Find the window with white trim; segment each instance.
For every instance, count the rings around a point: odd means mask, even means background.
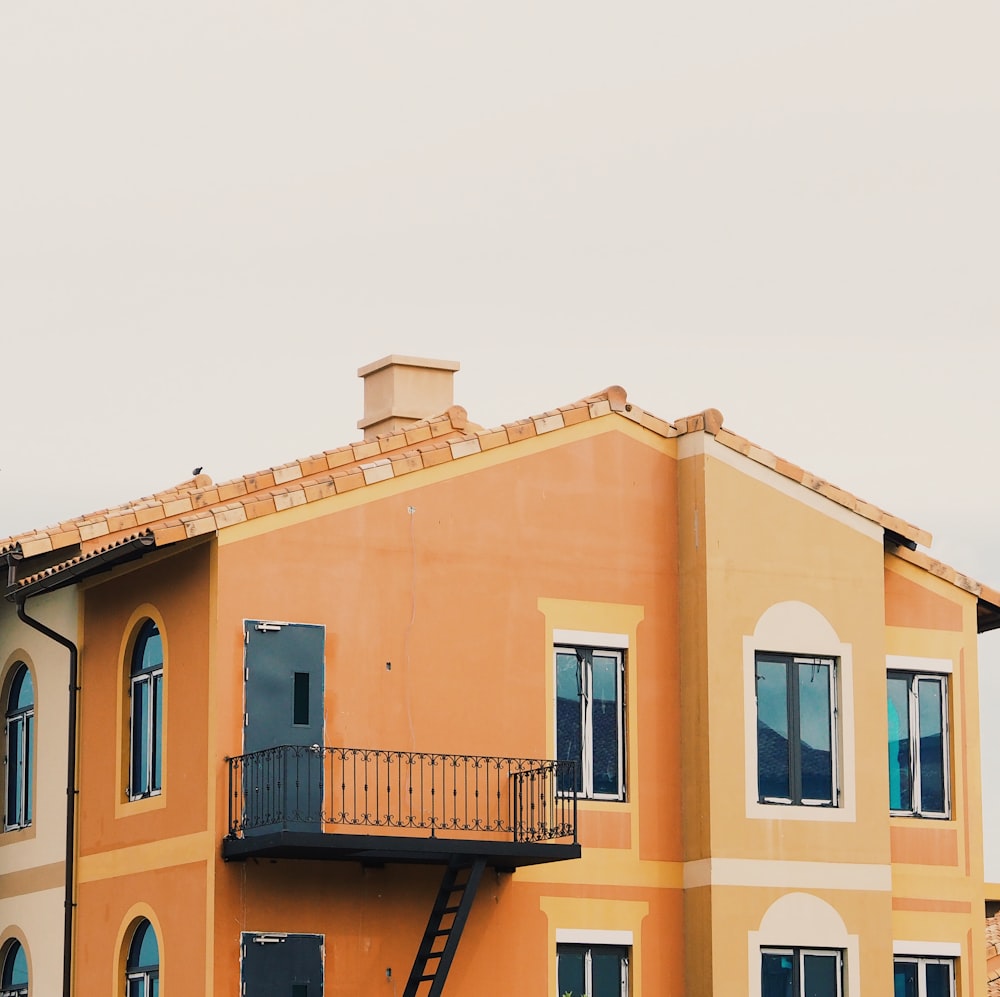
[[[33,775],[35,746],[34,723],[35,707],[32,677],[28,666],[21,661],[14,665],[14,676],[8,692],[5,716],[6,749],[5,764],[6,793],[4,811],[4,830],[12,830],[29,826],[33,817]]]
[[[843,954],[842,950],[795,947],[769,947],[761,949],[761,997],[840,997],[843,993]]]
[[[149,920],[143,919],[137,924],[131,940],[126,961],[126,997],[159,997],[159,949],[155,931]]]
[[[163,688],[164,665],[162,639],[154,620],[148,619],[140,627],[132,652],[130,666],[130,769],[128,795],[131,801],[159,794],[162,790]]]
[[[755,683],[757,718],[757,765],[758,799],[760,803],[810,806],[838,806],[837,751],[836,660],[832,658],[783,654],[757,651],[755,658]]]
[[[894,997],[955,997],[955,960],[951,958],[896,955],[894,959]]]
[[[26,951],[18,940],[12,940],[5,948],[0,965],[0,997],[28,997],[29,991],[29,978]]]
[[[576,762],[574,775],[560,771],[558,786],[560,791],[594,799],[621,800],[625,799],[624,659],[624,651],[577,646],[556,646],[555,651],[556,686],[556,756],[559,761]]]
[[[917,672],[890,671],[887,675],[888,747],[890,810],[893,814],[941,818],[950,817],[948,719],[948,676]]]
[[[629,989],[628,979],[629,957],[629,947],[616,945],[557,944],[557,997],[628,997]]]

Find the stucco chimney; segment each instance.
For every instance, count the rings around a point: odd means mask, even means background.
[[[357,373],[364,381],[364,416],[356,425],[363,430],[366,441],[375,439],[378,435],[396,431],[415,422],[442,414],[453,405],[453,375],[460,367],[459,362],[395,355],[390,355],[359,368]]]

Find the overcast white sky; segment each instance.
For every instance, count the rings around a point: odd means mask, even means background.
[[[730,428],[935,534],[931,554],[1000,587],[995,384],[1000,356],[1000,5],[884,2],[845,5],[633,2],[336,2],[35,0],[0,4],[0,313],[3,425],[0,435],[0,537],[170,487],[200,465],[217,481],[355,440],[362,406],[356,368],[391,351],[461,360],[455,396],[485,426],[533,414],[620,382],[639,405],[667,419],[717,406]],[[1000,643],[985,640],[983,657],[1000,672]]]

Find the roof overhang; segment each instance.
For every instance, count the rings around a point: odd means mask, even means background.
[[[138,559],[155,547],[155,539],[151,530],[141,534],[129,537],[111,546],[87,554],[47,569],[7,588],[5,595],[8,601],[20,603],[31,597],[63,588],[102,572],[108,571],[121,564]]]

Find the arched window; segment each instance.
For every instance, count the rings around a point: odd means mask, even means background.
[[[22,661],[15,665],[14,674],[6,706],[6,787],[5,830],[21,828],[31,825],[33,808],[32,779],[34,763],[34,699],[32,678],[29,669]]]
[[[14,940],[7,947],[3,955],[2,966],[0,973],[0,997],[25,997],[29,994],[27,958],[24,948],[18,941]]]
[[[134,800],[158,794],[162,788],[163,651],[161,636],[155,622],[147,619],[140,628],[132,652],[130,674],[130,695],[131,709],[130,732],[130,774],[129,797]]]
[[[148,920],[144,919],[138,923],[132,938],[126,963],[126,997],[159,997],[159,955],[157,939],[154,929]]]

